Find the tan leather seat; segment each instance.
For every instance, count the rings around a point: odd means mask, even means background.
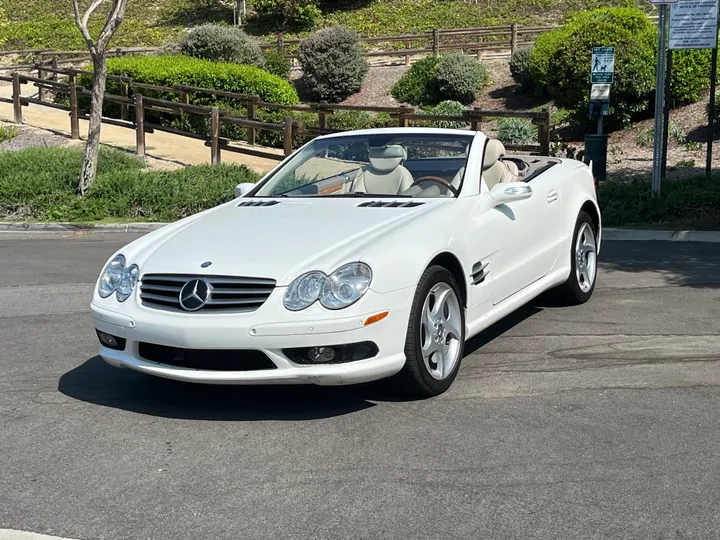
[[[363,192],[371,194],[399,194],[411,187],[414,181],[412,174],[400,164],[408,157],[404,147],[397,145],[389,145],[384,147],[369,148],[369,160],[370,164],[357,178],[353,184],[350,192]]]
[[[499,140],[491,139],[487,143],[483,164],[483,177],[490,190],[498,183],[511,182],[518,181],[518,171],[517,167],[514,163],[501,161],[501,158],[506,155],[505,147]]]

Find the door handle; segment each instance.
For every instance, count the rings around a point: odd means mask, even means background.
[[[559,196],[557,191],[553,190],[548,193],[547,198],[547,202],[550,203],[557,201]]]

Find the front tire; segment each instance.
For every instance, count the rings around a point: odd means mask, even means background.
[[[575,227],[571,247],[571,269],[569,277],[564,284],[552,291],[553,296],[564,305],[580,305],[586,303],[593,294],[597,279],[597,236],[595,226],[591,218],[585,211],[581,211],[578,216]]]
[[[442,266],[431,266],[423,274],[418,285],[411,309],[405,344],[406,363],[397,378],[401,388],[406,393],[419,397],[432,397],[445,392],[452,384],[459,370],[463,353],[465,338],[465,314],[458,285],[452,274]]]

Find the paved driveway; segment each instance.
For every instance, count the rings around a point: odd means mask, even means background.
[[[351,388],[226,388],[195,386],[113,369],[96,357],[97,345],[87,308],[93,283],[105,259],[132,236],[118,234],[81,236],[0,234],[0,527],[89,539],[396,538],[400,539],[563,538],[720,539],[720,249],[713,244],[605,243],[599,287],[589,305],[570,309],[531,305],[471,341],[456,385],[447,394],[429,401],[396,402],[381,383]]]

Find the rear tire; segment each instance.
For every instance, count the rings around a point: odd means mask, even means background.
[[[458,285],[452,274],[442,266],[431,266],[423,274],[418,285],[411,309],[406,337],[405,352],[407,362],[395,379],[402,393],[424,398],[436,396],[446,391],[452,384],[459,370],[463,353],[465,338],[465,314]]]
[[[578,216],[574,230],[570,252],[571,264],[570,274],[566,282],[553,290],[549,291],[554,300],[563,305],[580,305],[586,303],[593,294],[597,279],[597,231],[591,218],[585,211],[581,211]]]

